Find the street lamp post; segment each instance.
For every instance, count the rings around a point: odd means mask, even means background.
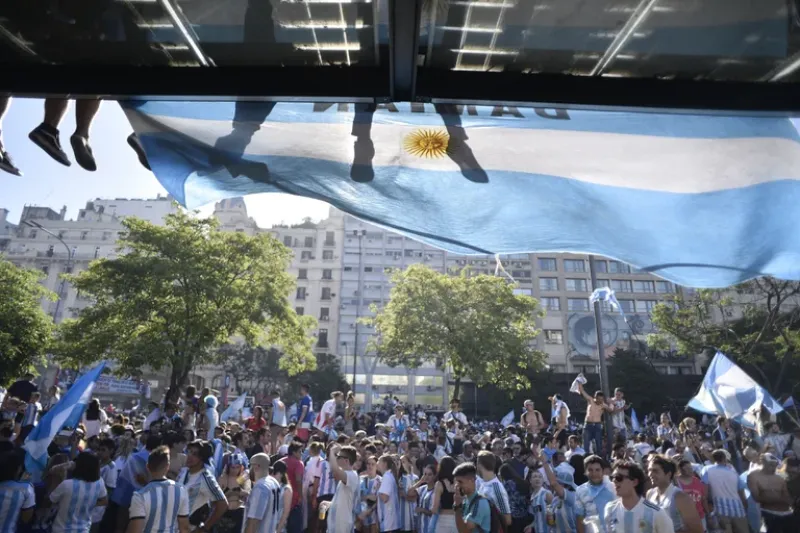
[[[353,234],[358,240],[358,275],[357,279],[358,289],[357,307],[355,325],[355,336],[353,356],[354,357],[353,366],[353,389],[355,389],[357,366],[357,362],[359,346],[359,324],[363,293],[363,269],[362,264],[363,260],[362,253],[362,242],[363,238],[366,234],[366,230],[353,230]]]
[[[602,328],[602,319],[600,301],[594,301],[594,315],[596,331],[599,361],[600,387],[607,401],[611,398],[608,377],[606,360],[604,350],[605,349]],[[610,416],[605,416],[605,425],[606,441],[609,447],[608,454],[610,457],[611,452],[610,448],[613,437],[613,430]],[[597,281],[595,259],[594,255],[589,255],[589,262],[590,274],[592,285],[592,291],[598,288]]]

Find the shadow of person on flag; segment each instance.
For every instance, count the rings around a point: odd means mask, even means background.
[[[269,177],[269,169],[265,163],[249,161],[243,157],[245,152],[253,137],[272,112],[276,104],[275,102],[262,102],[236,101],[231,133],[219,138],[216,142],[209,156],[209,161],[214,165],[224,166],[234,179],[243,176],[265,183],[272,183]]]
[[[373,102],[364,104],[355,104],[355,110],[351,134],[355,137],[354,146],[354,159],[351,168],[350,176],[353,181],[360,183],[364,183],[372,181],[374,177],[373,159],[375,155],[375,150],[371,135],[372,125],[376,106]]]
[[[463,176],[470,181],[477,183],[489,183],[487,174],[477,161],[472,150],[467,143],[468,138],[456,106],[451,104],[435,104],[435,110],[442,118],[449,136],[447,154],[450,159],[458,165]]]

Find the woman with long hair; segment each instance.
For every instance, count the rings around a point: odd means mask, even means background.
[[[394,456],[385,454],[380,457],[378,464],[378,469],[382,477],[380,486],[378,490],[378,511],[379,529],[380,533],[393,532],[401,529],[400,502],[401,486],[400,467],[399,463]]]
[[[236,454],[231,454],[222,474],[218,477],[218,482],[228,502],[228,509],[220,520],[217,529],[217,533],[237,533],[241,531],[244,514],[245,502],[251,490],[251,480],[240,456]]]
[[[374,456],[369,456],[366,460],[366,473],[360,477],[359,492],[359,505],[357,508],[357,516],[356,529],[362,533],[378,533],[378,528],[376,512],[377,493],[381,483],[381,476],[378,475],[378,459]]]
[[[424,468],[422,477],[415,486],[418,497],[418,503],[416,509],[418,517],[416,533],[433,533],[430,529],[433,514],[432,512],[434,491],[436,482],[436,469],[433,465],[428,465]]]
[[[21,480],[24,470],[24,453],[20,450],[11,450],[3,453],[0,457],[3,467],[0,471],[0,500],[3,504],[1,509],[3,513],[0,517],[0,523],[4,525],[3,531],[14,532],[18,521],[26,524],[31,521],[34,514],[35,498],[33,487],[28,483]]]
[[[529,483],[525,480],[507,463],[500,465],[499,473],[499,477],[508,495],[511,511],[512,523],[508,529],[508,533],[521,533],[530,522],[531,516],[528,511],[531,488]]]
[[[400,458],[401,468],[401,481],[400,504],[402,517],[401,522],[401,531],[412,533],[415,529],[415,525],[417,498],[415,487],[419,477],[414,473],[416,469],[410,456],[404,455]]]
[[[288,520],[292,507],[293,490],[289,481],[287,470],[287,464],[282,461],[278,461],[272,467],[272,472],[271,476],[280,484],[281,489],[279,494],[277,503],[278,507],[277,526],[274,533],[285,533]]]
[[[36,499],[36,508],[31,529],[32,533],[48,533],[52,530],[52,526],[58,507],[52,504],[48,496],[67,478],[69,458],[67,454],[60,453],[50,457],[42,477],[42,482],[34,484]]]
[[[92,512],[95,507],[107,505],[108,500],[105,484],[100,478],[100,462],[97,456],[87,452],[82,452],[75,459],[71,479],[64,480],[50,495],[50,499],[58,508],[52,529],[52,533],[62,533],[79,531],[88,532],[92,525]]]
[[[88,405],[86,411],[83,416],[82,422],[86,430],[85,438],[88,439],[108,430],[107,426],[108,418],[104,410],[101,408],[99,400],[95,398]]]
[[[453,475],[456,465],[455,460],[449,456],[445,456],[441,460],[438,466],[436,477],[432,507],[431,511],[434,516],[434,521],[431,525],[435,533],[458,533],[455,518],[455,512],[453,508],[453,503],[455,487]]]

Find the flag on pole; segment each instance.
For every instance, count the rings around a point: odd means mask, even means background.
[[[636,412],[634,408],[631,408],[631,412],[630,416],[631,420],[631,425],[632,431],[636,433],[640,433],[641,432],[641,428]]]
[[[246,401],[247,394],[248,393],[244,392],[237,397],[223,412],[220,417],[220,421],[226,421],[233,416],[237,415],[239,411],[243,409]]]
[[[148,431],[152,423],[157,421],[162,417],[161,409],[157,407],[152,411],[148,415],[145,420],[143,424],[143,429]]]
[[[502,418],[500,422],[501,427],[505,427],[509,425],[513,422],[515,418],[515,414],[513,409]]]
[[[795,401],[793,397],[794,396],[789,396],[789,398],[785,400],[782,406],[787,409],[795,406]]]
[[[47,464],[48,458],[47,449],[58,432],[65,427],[75,428],[79,423],[86,408],[91,399],[93,390],[97,380],[107,364],[103,361],[94,368],[76,380],[59,402],[45,414],[26,439],[23,448],[26,452],[25,461],[25,470],[34,475],[42,474]]]
[[[701,412],[721,415],[734,420],[763,405],[773,414],[785,410],[770,394],[746,373],[721,352],[717,352],[710,365],[703,380],[700,390],[688,403],[688,407]]]
[[[600,301],[609,303],[614,310],[618,310],[623,318],[623,319],[627,321],[624,311],[616,298],[614,290],[608,287],[602,287],[594,290],[589,299],[591,304]]]

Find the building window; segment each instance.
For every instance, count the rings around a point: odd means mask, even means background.
[[[310,251],[302,251],[301,254],[301,260],[310,260],[312,256]]]
[[[322,279],[325,280],[332,280],[332,269],[323,269],[322,274]]]
[[[589,301],[586,299],[582,299],[568,298],[568,311],[589,311]]]
[[[525,270],[513,270],[511,273],[512,277],[516,279],[527,279],[531,278],[531,271]]]
[[[583,279],[566,279],[566,290],[572,292],[588,292],[588,287],[587,280]]]
[[[296,314],[300,316],[304,315],[304,307],[296,307],[295,310]]]
[[[320,315],[319,320],[322,321],[328,321],[329,319],[329,308],[327,307],[321,307],[320,310]]]
[[[539,278],[539,287],[540,291],[558,291],[558,282],[557,278]]]
[[[552,345],[563,345],[563,330],[545,330],[545,343]]]
[[[542,304],[546,310],[553,311],[560,311],[560,299],[556,297],[545,297],[541,299]]]
[[[554,364],[556,365],[550,365],[550,368],[553,373],[566,373],[567,369],[566,365],[558,364]]]
[[[35,229],[31,229],[29,232],[29,237],[30,239],[34,239],[37,237],[38,231]]]
[[[353,268],[352,266],[345,266],[344,268],[343,266],[343,271],[346,272],[352,272]]]
[[[672,283],[667,281],[655,281],[657,293],[674,293],[674,287]]]
[[[607,273],[608,271],[608,266],[607,261],[603,260],[596,260],[595,263],[595,269],[597,273]]]
[[[292,245],[292,237],[290,236],[284,236],[283,239],[283,244],[288,247],[291,247]]]
[[[532,291],[531,289],[521,288],[517,288],[512,290],[515,295],[523,295],[530,296],[532,295]]]
[[[655,300],[636,300],[636,312],[641,313],[648,313],[652,311],[658,302]]]
[[[49,266],[47,265],[43,265],[41,268],[41,270],[45,276],[49,275]]]
[[[305,237],[304,242],[304,247],[308,248],[312,248],[314,245],[314,238],[312,237]]]
[[[333,255],[333,251],[331,250],[324,250],[322,256],[323,260],[333,260],[334,256]]]
[[[89,232],[87,231],[82,231],[81,234],[80,238],[81,240],[85,240],[88,238]]]
[[[327,287],[323,287],[325,288],[322,288],[322,292],[321,299],[324,300],[330,300],[331,298],[331,289]]]
[[[307,269],[299,269],[298,278],[296,279],[304,280],[308,279],[307,276]]]
[[[328,348],[328,333],[327,329],[320,329],[318,333],[318,337],[317,346],[321,348]]]
[[[564,259],[564,268],[566,272],[586,272],[585,261],[583,260],[578,260]]]
[[[630,268],[627,264],[617,261],[609,261],[609,273],[621,273],[630,274]]]
[[[557,263],[556,259],[552,258],[538,258],[538,267],[540,271],[553,272],[557,271]]]
[[[655,293],[655,285],[653,281],[634,281],[634,292],[641,293]]]
[[[325,246],[334,246],[335,244],[335,233],[331,231],[332,232],[326,232],[326,237],[324,243]]]
[[[367,267],[364,267],[364,272],[367,273],[372,273],[373,271],[373,267],[369,266],[365,266]]]
[[[300,300],[304,300],[306,297],[306,288],[304,287],[297,287],[296,292],[296,299]]]
[[[629,293],[633,292],[633,288],[631,280],[611,280],[611,284],[610,286],[615,292],[620,293]]]
[[[596,374],[597,372],[597,367],[593,365],[592,366],[583,365],[579,366],[576,366],[574,371],[579,372],[585,374]]]
[[[620,299],[618,301],[622,310],[627,313],[634,313],[635,311],[635,307],[634,300],[630,300]]]

